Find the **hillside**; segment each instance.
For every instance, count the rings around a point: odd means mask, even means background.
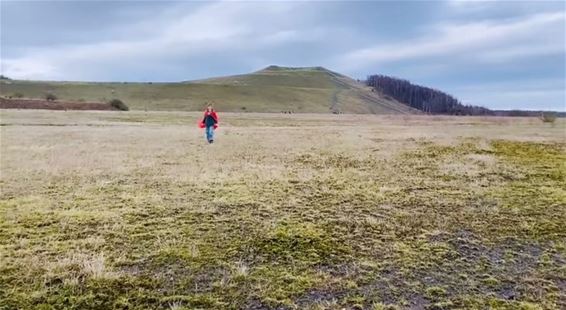
[[[56,94],[60,100],[89,101],[106,101],[112,98],[120,98],[133,110],[169,110],[188,111],[201,110],[206,102],[212,102],[221,111],[277,112],[292,111],[296,113],[329,113],[333,112],[381,114],[418,113],[418,111],[385,96],[348,77],[320,67],[293,68],[274,66],[269,66],[259,71],[247,74],[176,83],[133,83],[63,82],[5,80],[1,81],[0,94],[4,96],[22,95],[27,98],[39,98],[50,92]]]
[[[372,87],[378,92],[414,108],[429,114],[464,115],[494,115],[494,112],[484,107],[479,106],[467,105],[462,104],[458,99],[442,91],[428,87],[414,84],[406,80],[384,75],[372,75],[367,78],[366,84]]]

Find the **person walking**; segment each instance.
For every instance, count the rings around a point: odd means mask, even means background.
[[[214,141],[214,130],[219,127],[218,126],[218,118],[217,114],[214,110],[211,105],[208,105],[204,113],[204,116],[199,125],[200,128],[205,128],[205,132],[206,138],[209,143],[213,143]]]

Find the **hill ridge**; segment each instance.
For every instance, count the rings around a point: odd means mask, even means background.
[[[320,66],[308,67],[290,67],[272,65],[250,73],[174,83],[150,83],[58,82],[26,81],[11,80],[9,84],[2,82],[1,95],[8,96],[16,94],[31,98],[41,98],[47,93],[55,93],[61,100],[92,101],[105,102],[113,98],[119,98],[134,110],[159,110],[188,111],[201,110],[206,103],[213,103],[220,111],[245,112],[273,112],[292,111],[298,113],[346,113],[369,114],[413,114],[419,111],[396,101],[347,76]]]

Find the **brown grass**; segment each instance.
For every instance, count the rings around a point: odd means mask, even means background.
[[[455,308],[554,309],[566,306],[565,242],[566,152],[565,123],[560,118],[552,129],[535,118],[411,117],[340,115],[221,114],[221,125],[214,145],[208,145],[196,125],[201,113],[1,111],[0,142],[0,288],[0,298],[7,308],[104,309],[280,308],[321,309]]]

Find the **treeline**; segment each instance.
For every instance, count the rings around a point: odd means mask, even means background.
[[[406,80],[391,77],[383,75],[372,75],[367,78],[366,84],[371,87],[380,92],[410,106],[426,113],[435,114],[462,115],[494,115],[494,112],[484,107],[462,104],[457,99],[450,95],[438,90],[413,84]]]
[[[551,111],[531,110],[493,110],[495,116],[501,116],[524,117],[540,117],[547,114],[551,114],[557,117],[563,118],[566,117],[566,112]]]

